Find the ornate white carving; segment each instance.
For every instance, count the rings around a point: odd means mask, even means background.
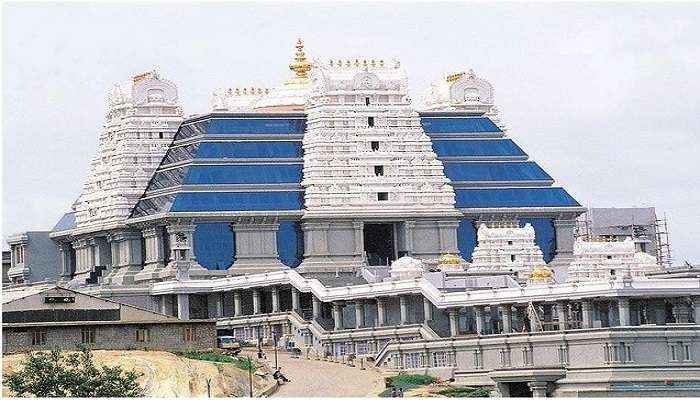
[[[422,261],[417,259],[406,256],[404,256],[392,262],[389,271],[391,281],[392,280],[407,280],[421,277],[425,269]]]
[[[304,136],[304,177],[306,216],[334,213],[378,214],[397,213],[412,215],[436,212],[454,211],[454,192],[443,172],[443,166],[433,151],[429,137],[422,130],[418,114],[412,109],[407,99],[405,73],[397,64],[387,65],[358,60],[334,63],[330,66],[314,65],[310,79],[313,90],[307,104],[307,131]]]
[[[91,172],[84,184],[82,193],[74,205],[77,227],[82,227],[109,222],[118,222],[128,217],[133,207],[143,192],[153,172],[160,162],[183,118],[183,112],[178,103],[177,87],[173,82],[161,78],[156,71],[139,75],[124,83],[115,85],[108,95],[109,107],[103,132],[99,136],[98,151],[91,164]]]
[[[531,269],[537,266],[545,264],[541,250],[535,243],[535,230],[529,223],[521,228],[516,226],[502,227],[489,227],[485,224],[481,224],[477,232],[478,244],[472,254],[472,262],[468,270],[472,271],[493,272],[516,272],[519,279],[526,279]]]
[[[574,243],[574,261],[569,265],[567,282],[582,281],[605,280],[612,278],[624,276],[628,274],[636,278],[643,278],[647,274],[661,271],[661,266],[657,264],[655,257],[642,252],[636,252],[634,241],[630,238],[620,242],[585,241],[580,238]]]

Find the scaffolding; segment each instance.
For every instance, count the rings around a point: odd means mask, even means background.
[[[666,268],[671,267],[673,261],[669,241],[668,223],[665,212],[662,219],[657,218],[655,222],[656,237],[657,247],[656,245],[657,253],[657,263]]]

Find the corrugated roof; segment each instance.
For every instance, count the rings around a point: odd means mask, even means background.
[[[2,300],[2,304],[6,304],[13,301],[49,290],[57,286],[54,284],[42,284],[38,285],[26,286],[4,289],[3,288],[1,296]]]

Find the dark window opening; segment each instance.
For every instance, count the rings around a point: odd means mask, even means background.
[[[612,259],[612,257],[613,256],[609,255],[605,257],[608,259]]]
[[[378,201],[387,201],[388,199],[388,192],[378,192],[377,195]]]
[[[365,103],[366,105],[370,105],[370,99],[369,97],[365,97]]]
[[[374,117],[368,117],[368,126],[370,127],[374,127],[375,125]]]
[[[159,132],[159,139],[163,139],[164,137],[163,132]]]
[[[378,151],[379,149],[379,142],[377,141],[372,141],[371,143],[371,147],[372,151]]]
[[[508,245],[513,245],[513,241],[508,241]]]
[[[84,344],[94,344],[96,340],[96,328],[91,328],[87,327],[89,328],[83,328],[81,331],[81,343]]]
[[[515,255],[511,255],[510,258],[511,262],[515,262],[516,261],[516,257]]]
[[[384,174],[384,167],[382,166],[374,166],[374,170],[375,176],[383,176]]]
[[[395,260],[395,245],[393,224],[365,224],[363,229],[364,243],[364,249],[367,256],[367,261],[369,265],[388,265],[391,261]]]

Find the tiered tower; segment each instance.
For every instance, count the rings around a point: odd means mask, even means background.
[[[574,243],[574,259],[568,270],[568,282],[581,281],[604,280],[628,275],[637,278],[642,278],[647,274],[661,271],[661,266],[657,264],[655,257],[643,252],[636,252],[634,239],[628,237],[625,241],[585,241],[580,238]]]
[[[312,92],[306,108],[307,116],[307,130],[303,141],[304,155],[303,186],[305,190],[305,217],[331,216],[427,215],[454,211],[455,194],[443,172],[443,165],[434,152],[429,138],[422,129],[418,113],[414,111],[407,93],[407,81],[405,72],[398,61],[386,63],[382,60],[359,60],[332,61],[326,65],[316,65],[312,72]]]
[[[183,118],[183,112],[178,103],[177,87],[172,81],[161,79],[156,70],[135,76],[122,85],[115,85],[109,96],[109,107],[103,132],[99,135],[98,152],[92,162],[91,172],[83,187],[83,191],[74,206],[76,213],[76,223],[78,228],[122,221],[129,217],[131,210],[143,192],[154,170],[158,166]]]
[[[519,279],[525,280],[533,268],[541,266],[545,264],[541,250],[535,243],[535,230],[529,223],[520,228],[516,225],[511,225],[490,227],[485,224],[481,224],[477,232],[478,244],[472,255],[473,260],[468,270],[470,272],[516,272]]]

